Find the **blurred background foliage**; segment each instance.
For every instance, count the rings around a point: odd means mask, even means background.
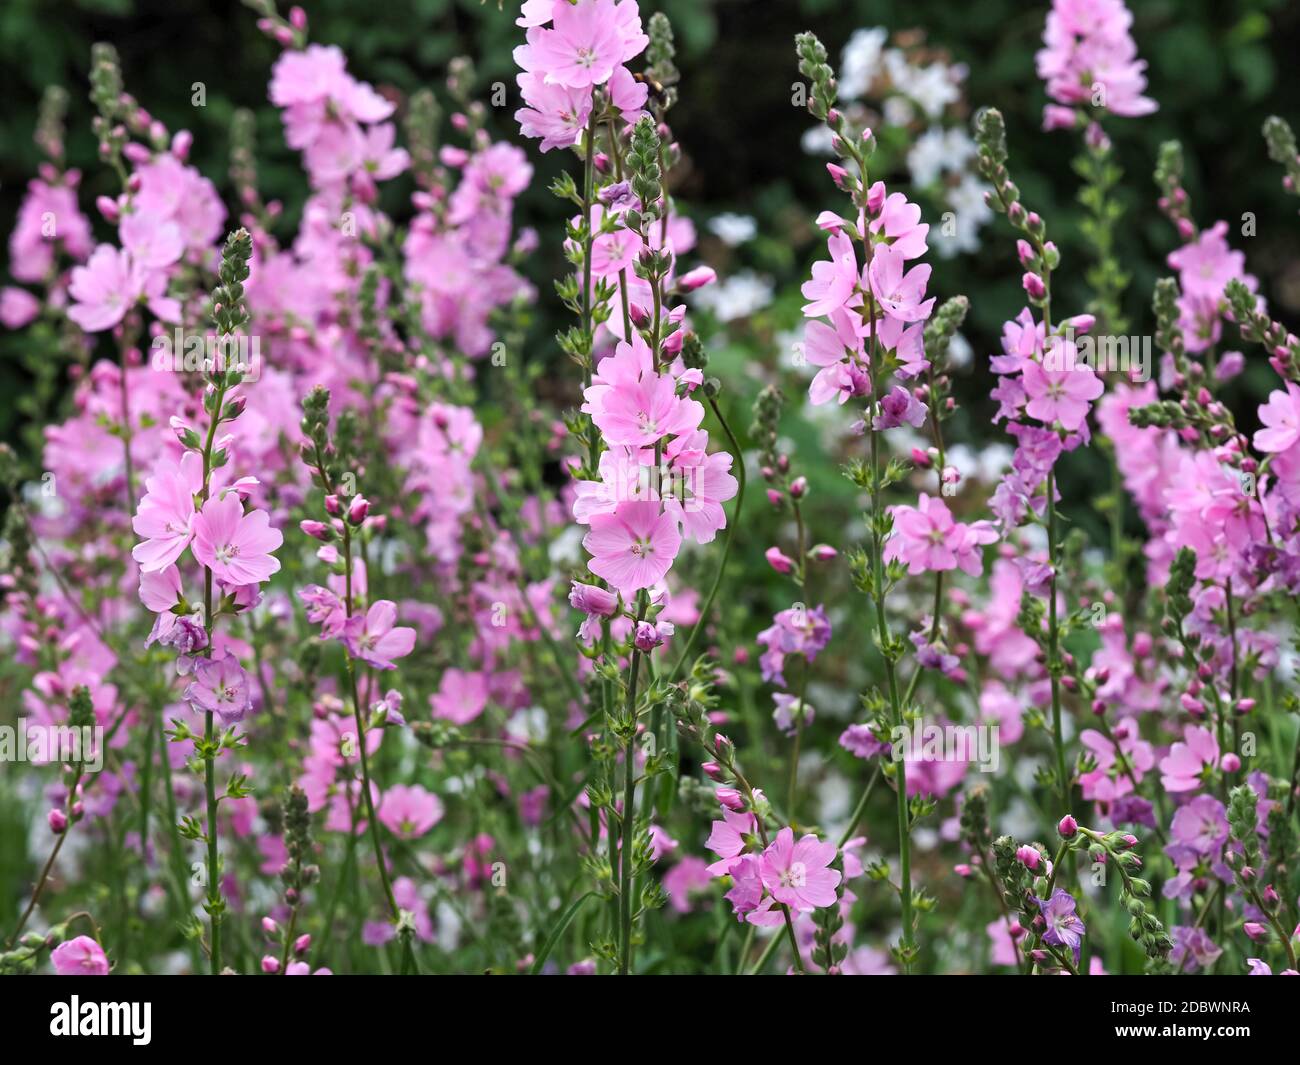
[[[1080,310],[1088,297],[1080,281],[1087,254],[1079,237],[1074,135],[1039,130],[1044,94],[1033,70],[1048,4],[1021,0],[655,0],[675,24],[684,78],[672,126],[687,155],[674,185],[683,209],[701,221],[725,209],[756,216],[760,237],[734,250],[702,233],[702,253],[724,273],[750,268],[775,283],[773,307],[715,337],[726,361],[754,382],[779,360],[777,335],[797,320],[798,281],[824,248],[811,219],[841,200],[826,178],[822,159],[804,154],[799,142],[811,119],[790,101],[796,74],[792,35],[810,27],[824,40],[835,62],[853,30],[881,24],[969,66],[968,106],[997,105],[1007,118],[1012,170],[1027,203],[1043,213],[1065,257],[1057,288],[1062,313]],[[1292,74],[1300,37],[1300,5],[1283,0],[1130,0],[1139,52],[1149,63],[1150,93],[1161,105],[1155,117],[1108,124],[1126,177],[1119,194],[1127,210],[1118,241],[1120,260],[1133,277],[1125,302],[1133,334],[1150,332],[1150,289],[1175,238],[1157,209],[1151,173],[1160,142],[1178,136],[1186,148],[1188,188],[1201,226],[1223,217],[1266,296],[1285,321],[1300,308],[1300,258],[1295,255],[1294,205],[1279,188],[1280,173],[1267,159],[1259,130],[1266,114],[1300,119],[1300,80]],[[121,54],[127,89],[170,128],[194,131],[193,161],[226,192],[230,117],[237,106],[257,109],[260,177],[264,195],[286,203],[280,237],[291,234],[306,189],[296,159],[284,144],[278,116],[266,102],[266,85],[278,49],[256,31],[253,14],[235,0],[5,0],[0,7],[0,223],[7,234],[38,156],[31,137],[41,90],[56,83],[71,91],[67,154],[84,173],[81,201],[88,212],[97,193],[115,191],[113,175],[96,166],[86,91],[90,45],[111,40]],[[352,72],[399,99],[427,84],[441,92],[446,61],[458,54],[474,57],[485,102],[495,81],[509,86],[509,103],[497,113],[496,133],[516,140],[512,47],[521,39],[511,0],[315,0],[306,0],[312,40],[344,46]],[[935,263],[934,295],[968,294],[973,304],[966,331],[976,359],[956,390],[964,407],[953,435],[974,445],[1005,437],[988,419],[986,356],[996,345],[1001,323],[1022,305],[1018,269],[1007,228],[996,221],[982,231],[982,250]],[[22,335],[0,338],[0,438],[24,443],[31,462],[39,412],[19,409],[31,376],[20,360]],[[546,238],[530,266],[542,297],[530,338],[528,358],[558,359],[550,337],[561,318],[548,281],[563,268],[557,240]],[[520,221],[555,235],[562,211],[546,190],[551,176],[571,161],[561,151],[539,158],[538,177],[520,205]],[[1252,356],[1252,369],[1235,388],[1254,395],[1267,388],[1268,369]],[[1242,213],[1255,213],[1257,235],[1241,237]],[[191,106],[193,87],[202,82],[207,106]]]

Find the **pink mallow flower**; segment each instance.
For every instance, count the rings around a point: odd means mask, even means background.
[[[894,520],[894,534],[885,546],[884,557],[886,561],[898,560],[907,564],[909,573],[914,575],[925,571],[936,572],[958,568],[975,577],[983,570],[981,546],[996,541],[997,534],[986,520],[968,524],[955,522],[943,500],[921,493],[917,508],[901,505],[890,507]]]
[[[1279,452],[1287,450],[1300,439],[1300,388],[1288,380],[1285,391],[1277,390],[1270,393],[1268,401],[1259,407],[1259,418],[1263,426],[1254,433],[1253,442],[1256,449],[1265,452]]]
[[[195,514],[194,496],[202,489],[202,467],[199,455],[187,451],[177,463],[166,461],[160,464],[155,474],[145,480],[146,491],[133,520],[133,530],[146,539],[132,549],[132,555],[145,574],[160,572],[179,558],[192,539]]]
[[[1169,754],[1159,762],[1163,787],[1170,792],[1185,792],[1197,790],[1205,781],[1208,773],[1219,765],[1220,750],[1216,737],[1210,729],[1198,726],[1186,726],[1183,741],[1174,743]]]
[[[229,491],[208,500],[194,520],[194,555],[199,562],[209,568],[217,579],[228,586],[235,587],[261,583],[280,569],[280,563],[271,553],[282,545],[283,537],[280,531],[271,527],[268,512],[255,510],[245,514],[238,492]]]
[[[589,563],[589,569],[615,587],[629,601],[637,590],[657,584],[672,566],[681,544],[681,535],[676,521],[654,501],[631,501],[620,504],[613,513],[592,515],[590,530],[584,539],[583,546],[593,557]]]
[[[98,942],[88,936],[82,935],[61,944],[51,951],[51,961],[57,974],[61,976],[103,976],[109,974],[109,962],[103,949]]]
[[[252,705],[249,676],[236,659],[227,653],[217,657],[196,659],[194,665],[194,679],[185,690],[184,697],[197,711],[216,713],[225,725],[231,725],[243,719]]]
[[[416,633],[415,628],[396,626],[397,612],[395,603],[389,600],[378,600],[372,604],[366,614],[351,617],[344,624],[341,637],[352,656],[380,669],[395,669],[393,660],[410,654],[415,645]]]
[[[840,872],[829,867],[838,852],[834,843],[822,842],[814,834],[807,834],[795,842],[792,829],[785,827],[762,854],[759,872],[763,883],[776,901],[801,912],[807,912],[816,908],[834,905],[837,900],[836,888],[842,878]]]
[[[1047,369],[1035,362],[1026,360],[1024,364],[1022,384],[1028,400],[1026,411],[1028,415],[1048,425],[1059,421],[1064,429],[1071,432],[1078,430],[1087,418],[1092,401],[1098,398],[1104,390],[1104,384],[1089,367],[1077,366],[1067,369]]]
[[[443,804],[437,796],[418,785],[408,786],[399,784],[391,787],[384,793],[377,814],[379,821],[397,836],[409,840],[423,836],[442,819],[444,812]]]

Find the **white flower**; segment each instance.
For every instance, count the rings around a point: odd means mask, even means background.
[[[723,213],[716,216],[708,222],[708,227],[712,233],[728,245],[734,247],[745,243],[753,239],[757,232],[757,225],[754,217],[733,213]]]
[[[726,322],[749,316],[770,304],[773,296],[773,286],[770,280],[759,276],[751,271],[744,271],[714,285],[699,290],[692,295],[692,302],[709,310],[721,321]]]
[[[838,84],[839,96],[841,100],[854,100],[865,96],[880,71],[882,50],[888,32],[881,26],[856,30],[844,47]]]

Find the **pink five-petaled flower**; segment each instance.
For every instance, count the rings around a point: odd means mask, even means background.
[[[831,257],[830,261],[819,261],[812,266],[812,279],[803,283],[800,291],[809,302],[803,308],[803,314],[808,317],[830,316],[834,312],[846,306],[853,294],[858,281],[858,272],[853,244],[849,237],[837,231],[828,240],[828,246]]]
[[[714,821],[705,846],[719,856],[721,860],[709,866],[709,872],[716,876],[727,875],[734,861],[747,850],[749,843],[748,838],[755,834],[757,827],[755,815],[750,812],[734,810],[723,806],[723,821]]]
[[[234,587],[261,583],[280,569],[280,563],[271,553],[281,546],[283,537],[280,531],[271,527],[267,511],[257,510],[245,514],[238,492],[228,491],[208,499],[194,521],[193,551],[197,560],[212,571],[213,575],[224,584]]]
[[[1105,389],[1102,382],[1089,367],[1076,367],[1069,369],[1046,369],[1037,363],[1026,360],[1023,369],[1022,384],[1029,401],[1025,410],[1030,416],[1048,425],[1059,421],[1064,429],[1071,432],[1078,430],[1086,419],[1092,401],[1099,397]]]
[[[889,508],[894,520],[895,533],[886,544],[884,554],[885,561],[898,560],[907,563],[909,573],[914,575],[925,571],[936,572],[958,568],[975,577],[982,571],[982,545],[994,542],[998,536],[988,522],[980,521],[970,524],[956,523],[943,500],[921,493],[916,508],[900,505]]]
[[[583,546],[593,557],[589,563],[590,570],[610,583],[628,599],[637,591],[658,583],[671,567],[681,545],[681,537],[677,523],[672,516],[661,511],[658,503],[651,501],[631,501],[620,504],[613,513],[592,515],[590,530],[584,539]]]
[[[251,694],[249,677],[236,658],[227,653],[217,657],[196,659],[194,666],[194,679],[185,690],[184,698],[201,712],[216,713],[227,726],[242,720],[251,707]]]
[[[668,374],[652,375],[637,383],[613,386],[603,397],[602,409],[593,415],[593,420],[611,444],[634,446],[649,446],[666,436],[687,433],[697,428],[703,417],[703,407],[698,401],[677,397],[676,381]]]
[[[922,264],[904,272],[906,259],[902,251],[893,245],[877,245],[873,250],[871,263],[868,269],[868,278],[873,296],[886,315],[904,322],[917,322],[928,318],[935,302],[934,298],[923,299],[931,271],[931,266]]]
[[[399,784],[391,787],[384,793],[377,812],[378,820],[392,832],[403,839],[414,839],[424,835],[442,819],[444,810],[441,800],[435,795],[419,785],[409,786]]]
[[[1266,452],[1284,452],[1300,439],[1300,388],[1288,380],[1285,392],[1281,390],[1271,392],[1267,402],[1259,407],[1259,418],[1263,426],[1254,433],[1253,442],[1256,449]]]
[[[791,828],[787,827],[782,829],[763,853],[760,863],[760,875],[763,883],[775,900],[801,912],[807,912],[816,908],[834,905],[837,900],[836,888],[842,878],[840,872],[829,867],[838,852],[834,843],[822,842],[814,834],[807,834],[796,842]]]
[[[57,974],[63,976],[103,976],[109,974],[109,962],[101,945],[89,936],[82,935],[61,944],[51,952],[51,961]]]
[[[415,646],[416,630],[410,627],[396,627],[397,611],[395,603],[389,600],[378,600],[372,604],[366,614],[353,616],[344,623],[341,636],[351,655],[378,669],[395,669],[393,660],[407,656]]]
[[[133,531],[147,539],[132,549],[132,556],[140,565],[144,573],[160,572],[178,559],[193,537],[195,512],[194,495],[202,489],[202,467],[199,455],[187,451],[177,463],[163,462],[157,472],[146,480],[146,491],[133,520]]]
[[[1184,740],[1173,744],[1169,754],[1158,764],[1162,775],[1162,783],[1166,790],[1173,792],[1193,791],[1201,787],[1206,778],[1206,773],[1219,764],[1220,749],[1214,733],[1208,728],[1196,726],[1187,726],[1184,731]]]
[[[553,10],[551,29],[535,27],[528,32],[528,66],[543,73],[547,82],[577,89],[585,89],[607,82],[621,62],[634,57],[643,49],[646,41],[639,33],[639,18],[636,25],[637,34],[627,33],[625,13],[619,12],[614,0],[584,0],[576,4],[557,4]],[[524,61],[518,51],[515,56]]]

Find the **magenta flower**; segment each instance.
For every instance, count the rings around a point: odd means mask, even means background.
[[[250,679],[236,658],[224,652],[220,657],[200,658],[194,662],[194,679],[185,690],[184,697],[197,711],[216,713],[227,726],[243,719],[252,705]]]
[[[272,529],[267,511],[257,510],[245,514],[238,492],[228,491],[208,499],[194,521],[194,554],[198,561],[209,568],[222,583],[233,587],[261,583],[280,569],[280,563],[271,553],[282,545],[283,537],[279,530]]]
[[[633,501],[620,504],[613,513],[592,515],[590,530],[584,539],[583,546],[593,557],[588,564],[591,571],[611,584],[629,601],[636,591],[658,583],[671,567],[681,545],[681,535],[672,516],[661,511],[658,502]]]
[[[1104,390],[1103,382],[1087,366],[1077,366],[1067,369],[1047,369],[1035,362],[1026,360],[1023,369],[1022,383],[1028,402],[1025,409],[1028,415],[1048,425],[1059,422],[1064,429],[1071,432],[1078,430],[1086,420],[1092,401],[1098,398]]]
[[[109,963],[103,948],[93,939],[88,936],[82,935],[64,942],[51,951],[51,961],[57,974],[63,976],[101,976],[109,974]]]
[[[1076,912],[1076,900],[1069,894],[1058,887],[1049,900],[1034,898],[1040,910],[1046,925],[1042,940],[1049,945],[1067,947],[1073,952],[1076,964],[1079,958],[1082,938],[1086,933],[1086,927]]]
[[[378,669],[395,669],[393,660],[410,654],[415,645],[416,630],[409,627],[396,627],[397,611],[395,603],[389,600],[374,601],[364,616],[356,615],[346,621],[341,631],[341,637],[353,657],[361,660]]]
[[[385,792],[377,811],[378,820],[393,833],[403,839],[411,840],[423,836],[442,819],[444,812],[443,804],[437,796],[419,785],[407,786],[398,784],[391,787]]]
[[[160,462],[157,473],[145,480],[146,491],[133,520],[133,531],[147,539],[132,549],[132,556],[140,565],[143,573],[155,573],[163,570],[179,558],[194,535],[195,506],[194,497],[202,488],[202,465],[199,455],[187,451],[178,463]]]
[[[782,829],[763,853],[760,862],[760,875],[763,883],[776,901],[801,912],[808,912],[815,908],[834,905],[837,900],[836,888],[842,878],[840,872],[829,867],[836,857],[837,849],[833,843],[821,842],[814,834],[807,834],[796,842],[791,828],[787,827]]]

